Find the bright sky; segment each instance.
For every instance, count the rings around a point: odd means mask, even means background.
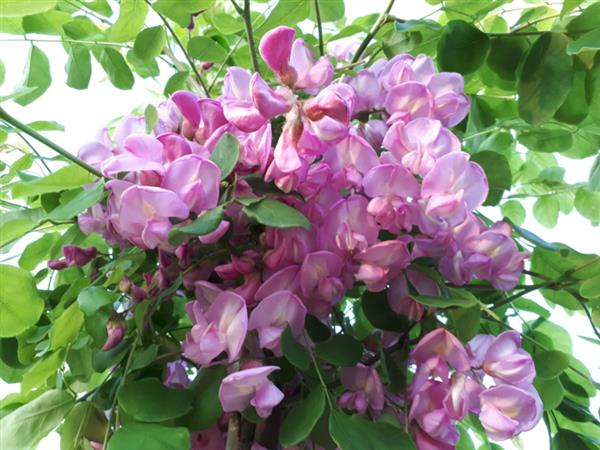
[[[38,120],[54,120],[65,126],[66,132],[47,132],[48,137],[74,153],[83,144],[93,138],[97,130],[117,117],[126,114],[136,107],[144,107],[149,103],[156,103],[167,77],[163,75],[156,80],[143,80],[137,77],[134,88],[128,91],[117,90],[109,82],[95,60],[91,83],[92,89],[77,91],[65,86],[66,76],[64,69],[67,57],[59,42],[45,43],[36,43],[47,55],[51,63],[53,83],[49,90],[39,99],[27,107],[22,107],[12,102],[3,105],[10,113],[23,122]],[[533,218],[531,211],[533,202],[527,201],[523,203],[528,211],[528,217],[524,226],[549,242],[560,241],[582,252],[600,254],[600,242],[598,230],[593,228],[588,221],[574,212],[568,216],[561,215],[557,226],[550,230],[541,227]],[[5,95],[19,84],[30,44],[16,41],[1,42],[21,38],[18,36],[0,34],[0,58],[6,66],[6,81],[0,88],[0,95]],[[597,347],[577,337],[578,335],[592,337],[590,325],[582,315],[568,317],[561,308],[552,313],[554,321],[569,330],[573,330],[574,355],[588,364],[598,364],[598,360],[590,360],[590,355],[598,355]],[[417,19],[438,9],[422,1],[397,1],[391,12],[395,16],[407,19]],[[372,0],[366,1],[346,0],[346,15],[349,22],[362,15],[382,11],[388,0]],[[587,161],[568,160],[559,156],[559,164],[566,169],[566,182],[579,182],[587,180],[591,163]],[[545,449],[549,448],[545,426],[541,423],[535,429],[521,436],[525,448]],[[59,436],[54,433],[40,443],[37,449],[50,450],[59,449]],[[18,385],[8,385],[0,380],[0,398],[11,392],[18,391]],[[486,214],[498,220],[500,215],[498,208],[487,208]],[[589,367],[595,380],[600,380],[600,369],[596,366]],[[596,397],[592,411],[597,410],[600,403],[600,397]],[[506,441],[503,445],[506,449],[517,448],[512,444]],[[55,37],[41,36],[41,39],[50,40]],[[543,302],[540,296],[530,298]]]

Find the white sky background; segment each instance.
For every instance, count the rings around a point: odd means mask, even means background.
[[[117,117],[126,114],[136,107],[144,107],[149,103],[156,103],[171,70],[165,70],[157,80],[136,78],[134,89],[127,91],[118,90],[111,85],[95,60],[89,89],[81,91],[73,90],[65,85],[66,75],[64,67],[68,57],[59,42],[46,43],[36,43],[46,54],[50,60],[53,80],[51,87],[42,97],[27,107],[22,107],[12,102],[3,105],[10,113],[23,122],[38,120],[53,120],[65,126],[65,132],[44,132],[48,137],[69,150],[75,153],[80,146],[93,138],[96,131]],[[562,242],[581,252],[600,254],[600,233],[575,211],[568,216],[560,215],[557,227],[549,230],[541,227],[535,220],[531,211],[533,202],[527,200],[524,204],[528,212],[524,226],[549,242]],[[572,333],[574,355],[586,363],[596,380],[600,380],[600,372],[597,359],[591,359],[589,355],[598,355],[598,348],[577,336],[593,337],[590,325],[582,313],[570,318],[560,307],[553,311],[553,320],[568,330],[577,330]],[[0,58],[6,66],[6,81],[0,88],[0,95],[6,94],[19,84],[30,46],[29,42],[7,41],[21,38],[19,36],[0,34]],[[398,0],[390,13],[404,19],[418,19],[438,9],[424,2]],[[383,11],[388,0],[346,0],[346,14],[348,23],[362,15]],[[588,176],[591,164],[589,160],[580,161],[563,158],[558,155],[559,164],[566,169],[565,180],[570,183],[586,181]],[[524,447],[542,450],[549,448],[547,433],[541,421],[535,429],[521,436]],[[41,442],[37,449],[50,450],[59,449],[59,436],[54,433]],[[0,398],[19,389],[18,385],[8,385],[0,380]],[[486,213],[494,219],[501,218],[499,208],[484,208]],[[597,396],[591,411],[597,410],[600,400]],[[503,446],[508,449],[516,448],[509,442],[502,442]],[[520,12],[516,12],[514,17],[504,16],[515,22]],[[40,35],[40,39],[48,40],[57,38]],[[529,296],[544,303],[540,296]],[[36,145],[38,151],[43,147]],[[52,154],[42,150],[45,155]]]

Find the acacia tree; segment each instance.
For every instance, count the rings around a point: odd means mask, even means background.
[[[41,0],[26,2],[0,0],[0,30],[32,41],[22,85],[0,100],[29,106],[51,87],[50,62],[35,40],[60,42],[69,56],[64,79],[72,89],[88,89],[92,70],[103,70],[116,89],[131,89],[137,79],[170,73],[162,98],[106,129],[75,153],[50,142],[42,132],[61,127],[52,121],[20,122],[7,102],[0,110],[0,142],[9,162],[2,164],[0,244],[6,253],[19,241],[27,244],[15,263],[0,264],[0,377],[22,389],[0,401],[3,450],[31,448],[57,427],[63,449],[236,449],[240,448],[445,449],[493,448],[544,420],[553,449],[596,448],[600,439],[597,419],[588,409],[598,387],[586,366],[572,355],[569,332],[552,322],[550,307],[585,315],[596,338],[600,304],[600,257],[546,241],[521,227],[526,214],[522,198],[536,198],[532,213],[542,226],[552,227],[574,208],[595,226],[600,220],[600,3],[567,1],[560,5],[533,2],[517,9],[510,1],[429,1],[440,6],[431,16],[411,21],[390,15],[392,0],[384,11],[346,22],[343,0],[218,1],[214,0]],[[589,178],[568,185],[553,153],[590,161]],[[494,223],[477,209],[499,205],[505,220]],[[502,14],[519,10],[519,19],[509,24]]]

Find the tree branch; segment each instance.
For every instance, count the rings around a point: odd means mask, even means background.
[[[30,127],[14,118],[1,107],[0,108],[0,119],[47,146],[65,158],[100,178],[104,177],[98,170],[48,139]]]

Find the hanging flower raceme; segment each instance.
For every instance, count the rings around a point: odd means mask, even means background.
[[[539,421],[540,403],[532,383],[535,371],[530,355],[521,348],[518,334],[478,335],[465,346],[435,319],[439,312],[420,297],[434,297],[442,303],[450,289],[481,279],[499,290],[510,290],[517,284],[526,256],[511,238],[511,225],[500,222],[488,227],[473,212],[485,202],[489,188],[484,170],[463,151],[459,140],[448,128],[463,121],[469,106],[460,74],[437,73],[430,57],[403,55],[381,60],[332,82],[334,68],[326,56],[316,59],[308,45],[291,28],[280,27],[263,34],[259,51],[278,83],[238,67],[227,68],[221,96],[216,99],[201,98],[192,92],[178,91],[159,108],[159,121],[149,133],[143,116],[126,116],[111,138],[105,130],[80,150],[80,156],[105,174],[108,198],[78,217],[83,232],[100,234],[124,250],[132,246],[157,255],[155,267],[145,262],[143,279],[130,281],[125,292],[136,306],[141,302],[167,304],[174,298],[188,297],[185,341],[181,345],[184,361],[169,361],[163,383],[173,389],[187,388],[194,364],[200,372],[224,365],[228,372],[221,384],[218,397],[225,413],[238,413],[251,407],[264,419],[288,396],[300,401],[302,373],[288,378],[288,368],[278,373],[291,340],[311,353],[316,351],[328,377],[339,377],[338,406],[375,421],[389,408],[398,407],[387,384],[392,373],[382,377],[370,341],[380,339],[383,350],[402,345],[407,352],[414,342],[408,332],[368,332],[362,358],[337,372],[305,328],[317,324],[353,339],[344,327],[349,324],[331,317],[366,293],[374,294],[390,320],[426,321],[440,328],[420,337],[410,354],[412,380],[403,412],[419,449],[452,449],[460,437],[456,424],[470,413],[477,414],[491,439],[504,440],[532,427]],[[216,425],[193,435],[193,448],[223,448],[223,434]],[[51,264],[55,268],[84,265],[96,256],[90,249],[65,249],[65,259]],[[122,340],[127,329],[111,322],[105,347],[109,350]],[[362,306],[353,310],[358,322],[365,313]],[[351,45],[343,54],[357,50]]]

